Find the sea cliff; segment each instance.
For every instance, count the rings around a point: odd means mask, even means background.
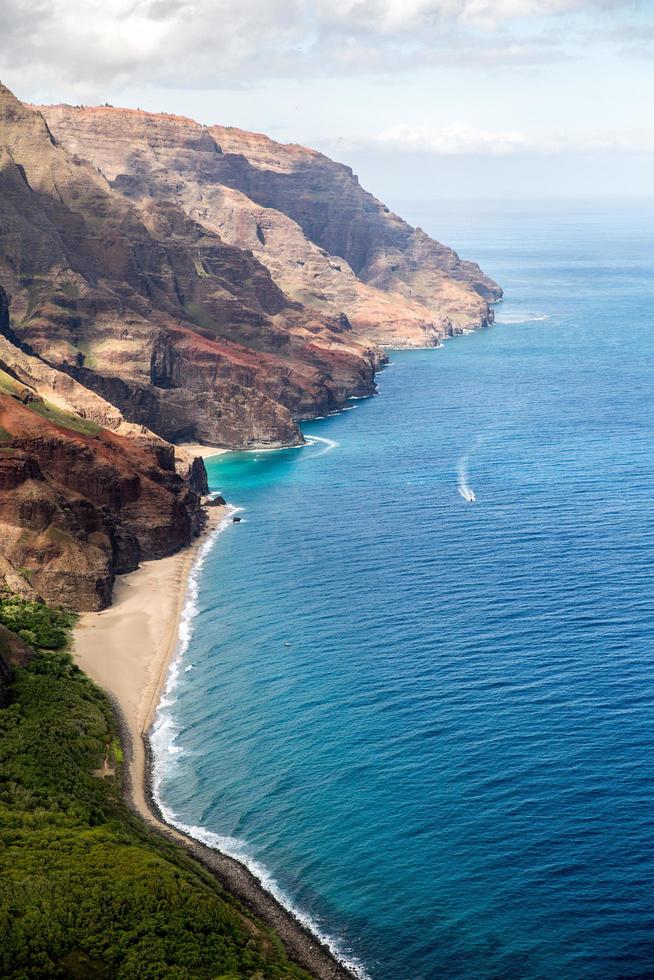
[[[115,576],[187,545],[202,527],[203,467],[170,443],[197,443],[234,449],[291,446],[303,442],[298,422],[337,410],[351,397],[374,393],[376,369],[386,360],[382,345],[429,346],[454,333],[490,324],[501,289],[475,265],[406,223],[363,189],[350,169],[308,148],[277,144],[263,135],[199,124],[185,118],[109,108],[29,107],[0,85],[0,405],[2,432],[0,521],[4,531],[1,574],[35,594],[84,610],[108,605]]]

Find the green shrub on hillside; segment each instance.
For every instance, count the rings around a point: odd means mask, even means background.
[[[75,615],[66,611],[52,608],[38,602],[25,600],[7,593],[0,593],[0,623],[19,635],[28,643],[36,648],[59,650],[66,646],[68,639],[68,632],[75,621]]]
[[[105,779],[100,774],[120,762],[115,720],[108,700],[73,663],[65,651],[40,651],[31,663],[14,671],[10,706],[0,709],[0,976],[10,979],[57,977],[190,980],[200,978],[289,980],[307,975],[289,963],[277,938],[242,912],[237,902],[222,890],[214,878],[179,848],[158,837],[127,809],[121,799],[119,771]],[[48,630],[64,630],[63,615],[49,609],[49,621],[37,604],[0,600],[2,621],[23,625],[29,613],[32,631],[52,645],[55,641]]]

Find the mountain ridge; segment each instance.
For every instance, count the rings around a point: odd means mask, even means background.
[[[265,135],[230,127],[204,126],[188,118],[112,107],[73,107],[61,105],[40,107],[57,139],[98,166],[112,186],[137,201],[148,197],[174,201],[202,225],[233,243],[252,251],[290,297],[335,316],[345,315],[357,334],[388,346],[435,346],[446,336],[492,323],[493,313],[489,304],[501,298],[502,290],[473,263],[460,260],[458,254],[411,227],[360,186],[350,167],[331,161],[321,152],[292,144],[278,144]]]

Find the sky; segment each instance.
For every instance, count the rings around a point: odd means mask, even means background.
[[[217,123],[265,132],[276,140],[310,145],[352,166],[365,186],[384,199],[590,197],[653,196],[654,149],[654,0],[266,0],[0,0],[0,78],[23,101],[118,105],[183,114],[208,124]]]

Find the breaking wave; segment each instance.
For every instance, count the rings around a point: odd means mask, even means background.
[[[322,945],[329,949],[333,956],[360,980],[372,980],[363,966],[356,958],[348,956],[340,947],[335,939],[322,931],[316,920],[296,907],[267,868],[252,855],[248,849],[246,842],[238,838],[218,834],[203,827],[186,824],[178,819],[174,812],[157,797],[156,802],[166,822],[209,847],[222,853],[238,861],[248,869],[264,889],[272,895],[296,920],[316,937]]]
[[[177,647],[169,666],[165,685],[162,692],[149,735],[149,739],[152,750],[152,793],[159,806],[159,789],[167,762],[180,755],[182,750],[175,744],[178,733],[169,710],[176,700],[174,692],[182,672],[192,668],[192,664],[184,665],[183,660],[191,641],[194,629],[194,621],[198,611],[199,581],[202,569],[219,536],[232,522],[233,515],[244,508],[228,506],[224,517],[214,531],[201,545],[189,575],[185,602],[180,616]]]

